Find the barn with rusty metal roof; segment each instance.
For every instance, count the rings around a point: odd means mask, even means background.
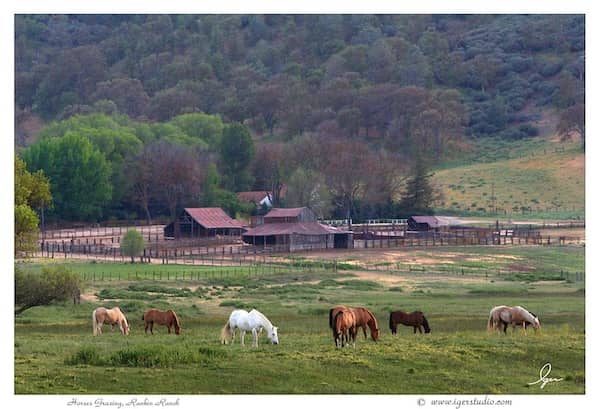
[[[171,223],[164,228],[164,236],[170,238],[178,238],[213,237],[217,235],[228,236],[240,236],[244,230],[242,223],[230,217],[220,208],[185,208],[176,221]]]
[[[246,231],[241,238],[247,243],[271,248],[277,251],[293,251],[336,248],[353,248],[353,233],[319,223],[315,214],[307,207],[299,208],[274,208],[264,216],[264,223]]]

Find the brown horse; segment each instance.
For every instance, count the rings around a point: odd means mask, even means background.
[[[344,348],[344,339],[346,342],[346,346],[349,342],[351,338],[355,348],[356,334],[356,319],[352,310],[348,308],[338,309],[333,319],[334,321],[334,336],[336,347],[340,346]]]
[[[421,311],[415,311],[411,313],[406,313],[402,311],[395,311],[390,313],[389,324],[390,329],[393,335],[397,333],[397,324],[401,323],[406,326],[412,326],[416,335],[417,328],[421,334],[422,333],[421,326],[423,327],[425,333],[430,333],[431,331],[427,319]]]
[[[361,327],[365,338],[367,337],[366,332],[366,327],[368,326],[370,330],[372,340],[376,342],[379,338],[380,333],[377,321],[375,317],[372,312],[367,309],[362,307],[351,308],[354,313],[356,320],[356,327]]]
[[[500,326],[503,325],[503,331],[506,335],[506,331],[508,324],[512,325],[514,331],[516,325],[522,326],[525,333],[527,325],[532,325],[535,331],[541,327],[538,317],[521,306],[510,307],[501,305],[493,308],[490,312],[487,326],[488,330],[501,330]]]
[[[171,332],[171,327],[174,327],[176,335],[179,335],[181,330],[181,326],[178,318],[176,314],[173,310],[162,311],[158,309],[150,309],[143,314],[142,319],[145,323],[145,332],[147,335],[148,327],[153,335],[153,327],[154,323],[167,326],[169,335]]]
[[[118,325],[123,335],[129,335],[129,326],[125,316],[119,308],[120,307],[115,307],[111,309],[107,309],[103,307],[99,307],[94,310],[92,315],[93,331],[93,335],[98,335],[102,334],[101,328],[104,322],[113,326]]]

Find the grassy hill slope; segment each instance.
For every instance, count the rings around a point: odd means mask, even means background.
[[[479,214],[497,213],[502,214],[536,214],[549,218],[584,217],[585,193],[585,156],[579,142],[562,143],[546,137],[540,137],[511,143],[495,140],[481,140],[474,143],[473,150],[465,155],[460,162],[448,163],[444,168],[436,170],[432,180],[443,195],[436,205],[439,213],[446,211]]]

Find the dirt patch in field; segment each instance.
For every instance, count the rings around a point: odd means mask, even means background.
[[[83,293],[80,295],[81,301],[86,302],[95,302],[99,301],[99,299],[95,294],[91,292],[86,292],[88,293]]]

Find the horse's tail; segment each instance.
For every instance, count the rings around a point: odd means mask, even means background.
[[[426,315],[422,315],[422,321],[425,332],[426,333],[430,333],[431,331],[431,329],[427,320],[425,316]]]
[[[227,344],[228,342],[227,340],[233,336],[231,327],[229,321],[229,319],[221,331],[221,341],[223,344]]]
[[[389,326],[390,330],[392,330],[393,332],[394,328],[393,313],[394,312],[390,312],[389,321]]]
[[[94,334],[94,336],[98,335],[98,325],[96,317],[96,310],[94,310],[92,314],[93,336]]]
[[[492,329],[493,331],[493,309],[490,313],[487,325],[487,330],[491,331]]]
[[[339,332],[340,324],[338,324],[340,315],[343,314],[343,310],[339,310],[335,315],[335,316],[333,319],[333,325],[332,329],[337,333]]]

